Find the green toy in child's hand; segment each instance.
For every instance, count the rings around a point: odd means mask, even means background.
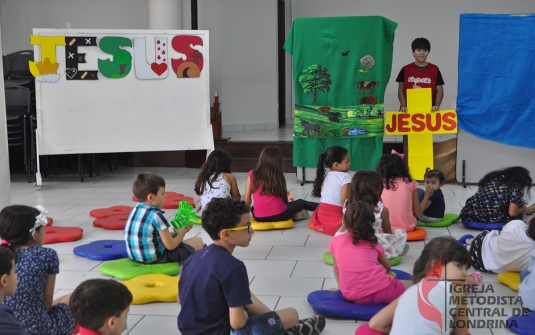
[[[193,206],[188,202],[184,201],[179,201],[178,209],[173,220],[170,222],[175,229],[180,229],[186,226],[191,225],[190,221],[191,221],[197,216],[193,210]]]

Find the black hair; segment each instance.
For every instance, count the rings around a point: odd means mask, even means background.
[[[325,165],[330,169],[334,163],[341,163],[344,159],[348,153],[348,150],[342,147],[338,146],[332,146],[327,148],[324,153],[320,154],[318,161],[316,172],[316,178],[313,185],[312,196],[317,198],[321,197],[321,191],[322,187],[326,174]]]
[[[527,229],[529,237],[533,240],[535,241],[535,221],[532,217],[529,222],[528,220],[528,229]]]
[[[10,246],[3,244],[4,245],[0,245],[0,277],[4,275],[10,275],[11,271],[12,271],[13,265],[17,260],[17,254]]]
[[[431,49],[431,46],[429,40],[425,38],[423,38],[419,37],[421,38],[417,38],[411,43],[411,47],[413,52],[417,49],[421,49],[428,50],[430,53]]]
[[[206,183],[208,183],[209,187],[213,188],[212,183],[217,180],[217,179],[221,173],[231,173],[231,169],[232,157],[229,153],[224,150],[220,149],[216,149],[211,152],[206,160],[201,167],[201,170],[197,178],[195,185],[194,190],[197,195],[201,195],[205,192]]]
[[[96,331],[102,327],[108,318],[113,316],[120,317],[122,312],[126,310],[131,303],[133,299],[132,295],[126,286],[114,280],[108,279],[90,279],[81,283],[72,294],[70,298],[69,307],[73,317],[82,327]]]
[[[506,185],[509,189],[518,188],[523,190],[525,195],[529,198],[530,188],[531,190],[532,178],[530,177],[530,173],[526,168],[518,166],[514,166],[516,167],[511,167],[500,170],[493,171],[486,174],[478,183],[478,187],[482,187],[486,186],[489,182],[494,181],[501,183]]]
[[[426,172],[425,173],[424,178],[438,178],[440,183],[442,183],[446,180],[445,179],[443,172],[439,170],[435,169],[431,170],[430,168],[426,168]]]
[[[30,231],[35,225],[36,217],[41,214],[36,208],[24,205],[12,205],[4,208],[0,213],[0,238],[9,242],[12,248],[18,248],[29,244],[29,242],[34,241],[32,234]],[[37,229],[43,229],[41,226]]]
[[[371,242],[374,247],[378,242],[374,228],[375,216],[374,211],[376,207],[361,201],[346,205],[346,211],[344,215],[344,224],[352,238],[354,244],[358,244],[360,240],[365,240]]]
[[[375,208],[380,200],[380,198],[383,188],[383,182],[381,174],[372,170],[359,170],[353,176],[350,187],[350,193],[348,199],[348,203],[352,203],[362,201],[373,206]]]
[[[143,202],[147,200],[149,194],[157,195],[160,187],[165,187],[165,181],[162,177],[151,172],[143,172],[136,174],[133,181],[133,185],[132,189],[133,193],[139,202]]]
[[[458,262],[464,265],[466,265],[467,269],[471,267],[471,259],[470,254],[464,245],[463,245],[453,238],[449,236],[443,236],[434,238],[426,244],[420,256],[414,265],[413,272],[413,279],[414,283],[421,281],[432,268],[436,265],[440,259],[444,267],[451,262]]]
[[[267,146],[261,152],[256,166],[252,171],[253,179],[252,192],[256,191],[261,185],[262,187],[261,194],[274,196],[282,198],[285,203],[288,203],[287,186],[283,171],[284,158],[280,149],[276,146]]]
[[[213,198],[208,204],[206,208],[202,213],[202,226],[212,239],[215,241],[220,239],[220,231],[223,229],[236,227],[240,221],[243,214],[250,212],[250,207],[242,200],[227,198]]]
[[[412,180],[410,175],[409,170],[404,160],[396,154],[388,153],[384,153],[381,157],[375,170],[382,175],[385,188],[395,190],[397,187],[395,179],[402,178],[406,182],[411,182]]]

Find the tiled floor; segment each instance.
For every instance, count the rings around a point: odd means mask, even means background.
[[[120,168],[111,172],[101,169],[101,177],[86,178],[86,183],[80,183],[78,175],[61,175],[46,179],[41,190],[37,192],[33,185],[26,183],[25,175],[13,175],[11,187],[13,203],[31,205],[43,204],[47,209],[56,226],[78,226],[84,229],[83,239],[76,242],[48,245],[59,253],[60,260],[60,271],[56,283],[56,297],[70,292],[81,282],[90,278],[109,278],[99,273],[100,262],[90,260],[73,255],[73,247],[95,240],[124,238],[122,231],[109,231],[93,227],[89,210],[116,205],[135,205],[131,200],[131,182],[134,174],[147,168]],[[336,283],[330,266],[322,262],[322,254],[327,250],[330,237],[309,229],[304,220],[296,223],[296,227],[288,230],[256,232],[249,247],[236,249],[234,255],[245,262],[247,267],[252,291],[271,308],[278,309],[292,306],[296,308],[301,316],[309,316],[314,313],[305,298],[311,291],[335,287]],[[132,305],[127,323],[131,334],[178,334],[176,320],[180,307],[175,303],[156,303],[144,305]],[[164,177],[167,185],[166,190],[193,196],[193,185],[199,171],[195,169],[181,168],[151,168],[150,170]],[[469,231],[457,223],[447,228],[427,228],[429,237],[424,241],[410,243],[410,251],[396,268],[409,272],[425,244],[431,237],[448,235],[458,238]],[[475,188],[449,184],[443,187],[448,212],[458,213],[466,198],[475,192]],[[362,321],[329,319],[324,334],[353,334]],[[310,199],[311,184],[300,185],[295,175],[288,174],[285,179],[293,197]],[[517,295],[514,291],[498,283],[495,275],[484,274],[484,283],[492,284],[496,295],[507,296]],[[471,334],[510,334],[509,330],[495,329],[470,329]],[[200,235],[207,244],[212,242],[200,226],[195,226],[188,236]],[[243,193],[246,177],[246,173],[235,173],[240,189]],[[508,314],[514,306],[489,306],[494,307],[505,307]],[[170,219],[174,214],[174,210],[167,210],[166,214]],[[479,231],[470,231],[475,235]]]

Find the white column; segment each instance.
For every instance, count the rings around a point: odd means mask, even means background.
[[[9,205],[11,205],[10,173],[9,166],[9,158],[7,134],[6,116],[5,99],[4,84],[3,80],[0,80],[0,210]],[[2,48],[1,37],[0,40],[0,54],[2,54]],[[3,79],[3,72],[1,68],[0,71],[1,76]],[[0,37],[1,35],[1,27],[0,29]]]
[[[170,30],[179,30],[183,29],[183,11],[182,0],[149,0],[149,29]]]

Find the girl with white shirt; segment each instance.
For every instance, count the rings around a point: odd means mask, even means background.
[[[318,207],[314,212],[312,217],[311,228],[317,230],[322,231],[332,236],[341,228],[343,215],[342,207],[349,195],[351,179],[351,176],[347,173],[351,167],[350,159],[350,155],[347,149],[337,146],[328,147],[319,157],[316,173],[317,175],[313,187],[312,196],[317,198],[322,197]],[[330,168],[327,174],[325,167]]]
[[[394,335],[407,334],[407,330],[410,329],[410,333],[416,335],[468,335],[468,319],[464,296],[464,284],[471,284],[471,276],[466,275],[471,263],[470,253],[452,237],[436,237],[426,244],[421,255],[414,265],[413,279],[415,284],[407,289],[403,295],[384,308],[371,319],[369,323],[358,328],[356,335],[373,334],[387,334]]]

